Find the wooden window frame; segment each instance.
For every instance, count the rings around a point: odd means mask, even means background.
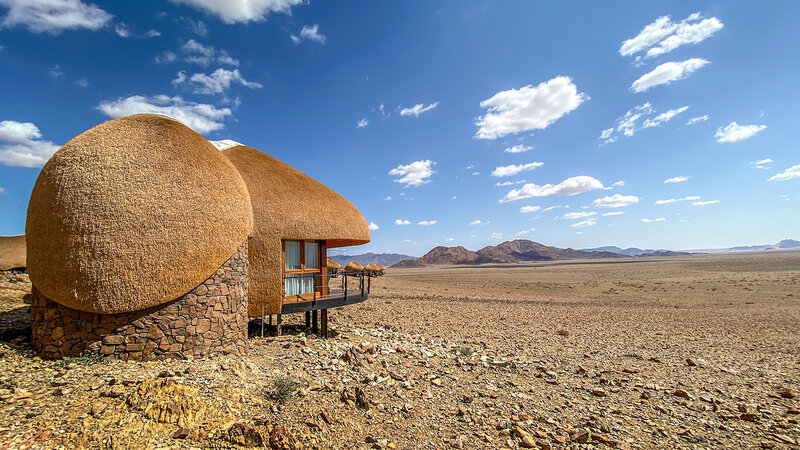
[[[304,274],[327,275],[327,246],[325,240],[311,239],[282,239],[281,242],[282,251],[281,255],[282,279],[282,290],[285,294],[285,276],[293,274],[301,275]],[[286,270],[286,241],[296,241],[300,243],[300,269]],[[313,268],[309,269],[305,267],[306,258],[305,257],[305,243],[308,241],[313,241],[317,243],[318,262],[318,268]],[[326,276],[321,276],[315,288],[323,296],[328,294],[328,281]],[[284,300],[301,298],[304,300],[311,300],[315,297],[313,292],[305,294],[284,296]]]

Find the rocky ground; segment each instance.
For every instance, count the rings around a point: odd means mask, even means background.
[[[631,262],[545,264],[396,270],[373,281],[371,298],[366,303],[330,312],[332,337],[324,340],[303,332],[299,317],[289,319],[288,336],[260,338],[255,326],[249,356],[146,363],[109,362],[92,356],[45,362],[33,356],[24,333],[26,279],[1,278],[0,302],[0,405],[0,448],[86,447],[91,448],[159,448],[260,446],[286,448],[799,448],[800,418],[800,252],[738,256],[712,256]]]

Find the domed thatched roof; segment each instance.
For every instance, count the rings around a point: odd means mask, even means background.
[[[387,270],[385,269],[387,268],[383,265],[379,264],[375,264],[378,268],[378,270],[383,271]]]
[[[327,262],[326,264],[328,268],[339,269],[341,269],[342,266],[331,258],[327,258]]]
[[[355,261],[350,261],[345,268],[345,271],[349,273],[355,273],[364,270],[364,268],[362,265]]]
[[[370,263],[365,266],[364,265],[364,270],[375,272],[380,270],[380,268],[377,264],[371,263]]]
[[[282,278],[281,239],[327,240],[327,247],[335,247],[364,244],[370,241],[370,233],[366,220],[354,205],[331,189],[288,165],[264,153],[249,147],[241,145],[221,151],[240,172],[249,190],[253,208],[254,220],[253,236],[249,243],[249,264],[248,309],[251,316],[262,316],[262,306],[267,306],[265,313],[270,314],[280,313],[282,302]]]
[[[20,235],[18,236],[0,236],[0,270],[21,269],[26,267],[26,252],[25,235]]]
[[[155,115],[135,115],[105,122],[75,137],[58,150],[42,169],[31,195],[26,228],[29,273],[33,285],[47,297],[70,308],[97,313],[119,313],[139,310],[169,302],[190,291],[212,275],[245,241],[252,229],[252,213],[248,191],[236,168],[204,138],[179,122]]]

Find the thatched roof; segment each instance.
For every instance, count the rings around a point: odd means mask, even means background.
[[[376,265],[380,271],[385,271],[386,269],[386,267],[384,265],[378,264],[376,262],[375,266]]]
[[[32,284],[48,298],[74,309],[99,313],[117,313],[140,310],[174,300],[197,286],[213,274],[246,240],[252,229],[252,212],[247,188],[235,167],[204,138],[179,122],[155,115],[135,115],[105,122],[75,137],[58,150],[42,169],[32,192],[26,224],[28,268]]]
[[[281,310],[282,300],[282,278],[281,239],[295,239],[326,240],[328,247],[334,247],[364,244],[370,241],[370,232],[366,221],[358,209],[347,200],[326,186],[286,164],[262,152],[246,146],[236,146],[222,151],[240,172],[249,190],[253,208],[254,222],[253,236],[249,243],[249,262],[248,311],[251,316],[262,316],[262,306],[266,306],[265,314],[278,314]]]
[[[364,268],[362,265],[355,261],[351,261],[345,266],[345,271],[349,273],[355,273],[364,270]]]
[[[342,266],[331,258],[327,258],[327,262],[326,264],[328,268],[337,269],[341,269]]]
[[[376,272],[380,270],[381,270],[379,266],[378,265],[373,263],[370,263],[365,266],[364,265],[364,270],[370,271],[372,272]]]
[[[0,270],[21,269],[26,267],[26,252],[25,235],[20,235],[18,236],[0,236]]]

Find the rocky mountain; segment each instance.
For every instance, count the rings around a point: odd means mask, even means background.
[[[770,244],[746,246],[739,246],[727,248],[697,250],[697,252],[714,253],[745,252],[779,250],[791,250],[796,249],[800,250],[800,241],[789,239],[785,239],[775,244]]]
[[[564,249],[544,245],[533,241],[519,239],[511,241],[504,242],[496,246],[487,246],[476,252],[471,251],[461,246],[453,247],[438,246],[422,257],[412,261],[404,261],[395,267],[417,267],[427,265],[483,264],[488,263],[516,263],[526,261],[546,261],[585,258],[618,258],[623,256],[615,253],[603,251],[585,251],[568,248]]]
[[[368,253],[353,255],[329,255],[329,257],[341,265],[346,266],[351,261],[355,261],[362,265],[366,265],[370,263],[377,263],[388,267],[404,260],[412,260],[416,259],[412,256],[402,254],[390,253],[374,253],[370,252]]]

